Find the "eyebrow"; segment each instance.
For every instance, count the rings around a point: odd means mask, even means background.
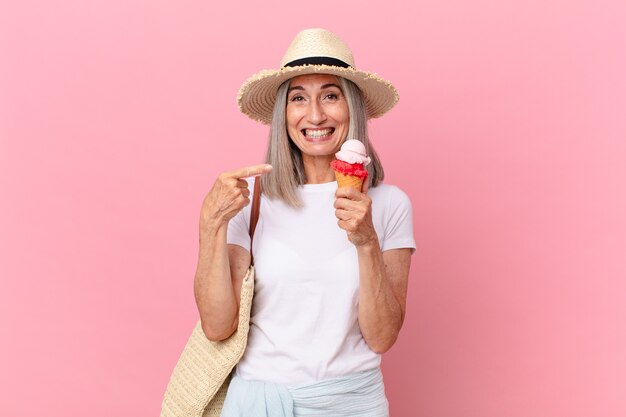
[[[321,90],[326,89],[331,87],[335,87],[342,91],[340,86],[336,84],[332,83],[328,83],[321,86]],[[297,86],[290,87],[287,92],[291,92],[293,90],[299,90],[303,91],[305,90],[302,86],[296,85]]]

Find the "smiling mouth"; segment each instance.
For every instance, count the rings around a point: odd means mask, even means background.
[[[301,131],[303,135],[306,139],[316,140],[329,138],[333,134],[335,130],[334,128],[329,128],[325,129],[302,129]]]

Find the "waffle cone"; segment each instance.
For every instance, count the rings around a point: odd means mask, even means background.
[[[363,183],[363,179],[356,176],[346,175],[339,172],[335,171],[335,175],[338,183],[338,187],[349,187],[354,188],[361,193]]]

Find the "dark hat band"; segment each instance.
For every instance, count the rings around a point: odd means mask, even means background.
[[[298,59],[290,62],[284,65],[284,67],[292,67],[308,65],[324,65],[348,68],[350,67],[350,65],[338,59],[330,57],[305,57],[307,58]]]

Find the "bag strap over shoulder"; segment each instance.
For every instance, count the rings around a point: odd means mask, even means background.
[[[254,234],[256,227],[258,221],[260,208],[261,194],[260,177],[256,177],[255,180],[251,213],[249,230],[250,238],[250,245],[251,265],[254,265],[254,260],[252,252],[252,245]]]

